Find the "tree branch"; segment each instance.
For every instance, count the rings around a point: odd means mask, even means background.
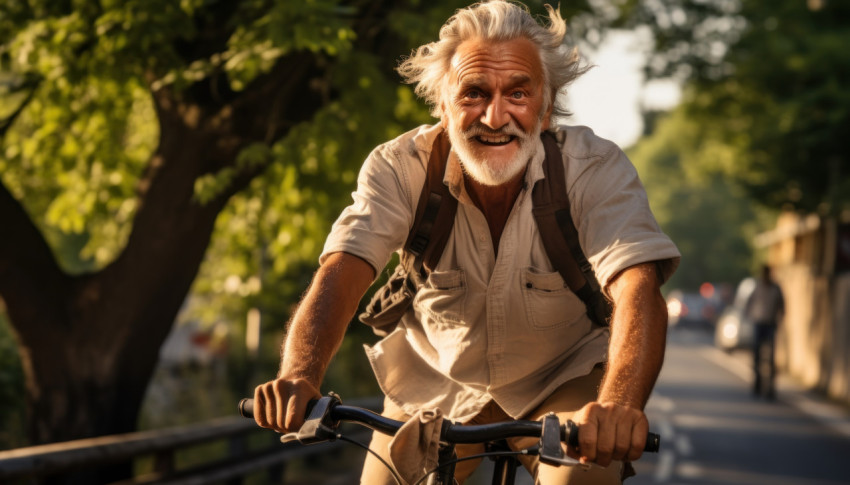
[[[37,332],[38,328],[33,328],[37,323],[57,321],[55,316],[64,311],[64,298],[71,279],[59,266],[48,244],[21,203],[15,198],[4,184],[0,180],[0,225],[4,233],[0,240],[0,295],[4,300],[11,320],[20,334]]]
[[[9,128],[11,127],[15,120],[24,110],[33,98],[36,91],[41,82],[41,78],[31,78],[24,81],[14,89],[17,91],[22,91],[29,88],[29,92],[25,98],[12,113],[0,121],[0,141],[4,137]]]

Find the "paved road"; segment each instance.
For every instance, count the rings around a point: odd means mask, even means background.
[[[647,409],[652,428],[662,434],[662,451],[658,454],[647,454],[635,465],[639,475],[626,481],[627,485],[671,484],[726,485],[827,485],[850,484],[850,413],[848,409],[830,404],[804,391],[787,378],[779,378],[777,399],[774,403],[754,399],[750,393],[751,372],[748,353],[744,351],[728,354],[714,348],[707,332],[690,329],[675,329],[670,332],[665,365]],[[531,478],[524,473],[517,480],[517,485],[532,485]],[[482,478],[473,485],[490,483]]]
[[[655,456],[648,456],[637,464],[639,476],[627,481],[629,485],[657,483],[693,484],[788,484],[821,485],[850,483],[850,412],[845,408],[832,405],[805,392],[786,378],[780,379],[777,402],[767,402],[753,398],[750,393],[751,371],[747,352],[738,352],[730,355],[713,348],[708,334],[692,330],[674,329],[671,333],[665,365],[647,410],[651,423],[662,435],[662,452]]]

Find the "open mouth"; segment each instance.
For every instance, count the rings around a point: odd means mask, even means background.
[[[474,137],[475,140],[480,143],[489,146],[502,146],[506,145],[515,139],[516,139],[516,136],[510,135],[479,135]]]

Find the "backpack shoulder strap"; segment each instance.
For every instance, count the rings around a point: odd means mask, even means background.
[[[360,321],[371,326],[376,334],[383,337],[393,331],[412,303],[415,294],[431,270],[436,267],[452,229],[457,208],[457,202],[443,182],[450,147],[448,136],[442,131],[435,140],[426,170],[426,174],[414,217],[414,222],[402,251],[400,263],[384,285],[375,292],[371,300],[359,317]]]
[[[541,135],[546,155],[543,163],[544,177],[535,184],[532,194],[533,206],[533,214],[547,255],[568,286],[586,304],[588,316],[598,325],[607,325],[612,311],[611,304],[602,292],[592,267],[584,254],[579,241],[579,236],[571,216],[563,159],[554,134],[545,130]]]
[[[450,193],[447,186],[443,183],[450,147],[447,133],[443,131],[435,139],[426,170],[426,175],[418,203],[413,225],[403,249],[401,261],[413,278],[424,277],[435,268],[442,254],[452,229],[457,208],[457,200]]]

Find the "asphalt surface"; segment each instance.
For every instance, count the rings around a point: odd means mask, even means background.
[[[655,456],[648,454],[635,465],[640,475],[625,482],[630,485],[656,483],[699,484],[850,484],[850,474],[846,465],[850,455],[850,410],[846,404],[834,403],[801,387],[790,378],[780,374],[777,384],[777,397],[774,402],[756,398],[751,393],[752,372],[751,355],[748,351],[723,352],[713,347],[710,332],[697,329],[673,329],[670,333],[665,365],[647,409],[650,421],[662,435],[662,451]]]
[[[749,351],[724,352],[714,347],[710,330],[697,328],[674,328],[670,331],[665,364],[647,408],[652,429],[662,435],[662,448],[658,454],[647,454],[634,465],[639,474],[627,480],[626,485],[668,484],[813,485],[850,484],[850,470],[846,465],[850,460],[850,406],[833,402],[804,389],[787,376],[780,374],[777,381],[777,397],[775,401],[756,399],[751,392],[752,372]],[[479,485],[490,483],[489,467],[485,463],[468,484]],[[523,469],[517,479],[517,485],[533,485],[531,478]]]

